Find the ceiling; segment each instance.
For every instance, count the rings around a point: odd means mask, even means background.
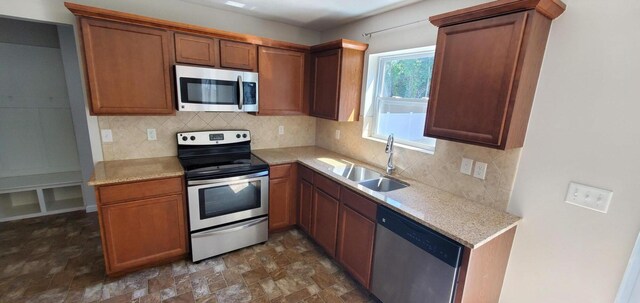
[[[366,17],[384,12],[413,3],[421,1],[421,0],[306,0],[235,0],[231,1],[225,0],[180,0],[219,9],[226,10],[305,28],[320,31],[328,29]]]

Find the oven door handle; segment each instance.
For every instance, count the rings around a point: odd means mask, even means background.
[[[197,185],[214,184],[218,184],[231,182],[236,181],[251,179],[259,177],[268,176],[269,172],[267,171],[262,171],[260,172],[248,175],[239,176],[220,179],[198,180],[191,180],[187,182],[187,186]]]
[[[193,238],[199,238],[211,236],[217,234],[232,232],[240,230],[254,226],[268,220],[267,216],[252,220],[226,226],[206,231],[193,234],[192,235]]]

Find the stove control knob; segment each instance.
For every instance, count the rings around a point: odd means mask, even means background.
[[[186,136],[182,136],[182,140],[185,141],[189,140],[188,139],[188,137]]]
[[[247,134],[243,134],[242,136],[243,138],[247,138]]]
[[[195,136],[191,136],[190,139],[191,140],[193,141],[197,138]]]
[[[236,134],[236,138],[240,139],[239,138],[242,136],[240,134]]]

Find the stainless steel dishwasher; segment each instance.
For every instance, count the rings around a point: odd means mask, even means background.
[[[383,206],[379,206],[377,214],[377,228],[375,240],[374,261],[371,290],[373,294],[384,303],[447,303],[453,302],[455,289],[457,283],[462,254],[462,245]]]

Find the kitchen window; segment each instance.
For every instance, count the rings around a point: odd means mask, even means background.
[[[392,132],[397,143],[429,152],[434,152],[436,140],[423,135],[427,108],[430,84],[434,60],[435,46],[412,49],[372,55],[369,68],[375,70],[375,90],[371,100],[371,106],[369,111],[371,116],[371,123],[368,136],[375,139],[385,140]],[[369,76],[373,75],[370,69]]]

